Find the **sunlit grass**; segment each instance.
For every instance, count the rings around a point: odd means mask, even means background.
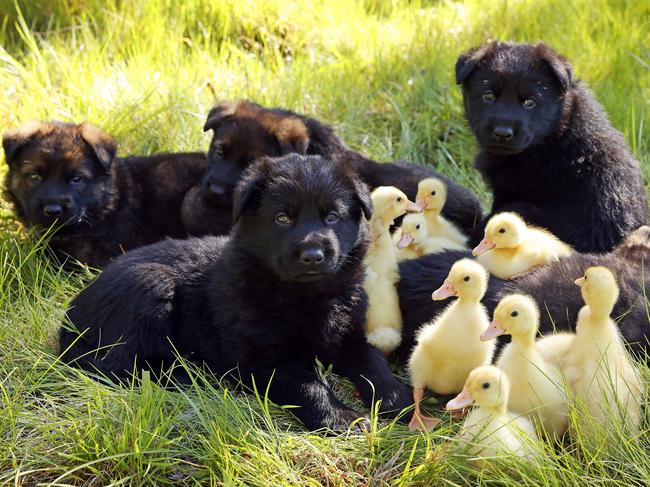
[[[0,131],[32,118],[93,122],[117,137],[121,154],[205,150],[210,136],[202,132],[203,118],[215,100],[246,97],[267,105],[284,106],[331,122],[350,145],[378,159],[402,158],[433,166],[478,192],[486,205],[490,198],[471,163],[476,147],[462,117],[460,94],[452,76],[455,57],[463,50],[492,38],[547,42],[571,59],[576,76],[588,82],[650,176],[650,3],[642,1],[501,0],[492,2],[329,0],[293,2],[278,0],[173,1],[27,0],[0,0]],[[0,213],[0,483],[110,484],[371,485],[472,485],[483,482],[507,485],[646,485],[650,476],[647,432],[634,436],[614,432],[603,450],[580,434],[558,447],[542,446],[540,463],[505,460],[482,472],[459,456],[453,439],[459,425],[447,419],[433,435],[413,434],[404,425],[375,420],[368,436],[328,436],[304,432],[291,415],[258,396],[233,394],[218,380],[191,369],[196,384],[173,392],[144,377],[132,386],[112,387],[57,362],[57,333],[67,303],[93,273],[72,274],[52,267],[39,237],[26,234],[17,224],[6,202]],[[354,402],[351,385],[332,375],[323,363],[321,373],[347,400]],[[573,413],[572,422],[584,426],[581,415]],[[647,384],[650,372],[642,368]]]

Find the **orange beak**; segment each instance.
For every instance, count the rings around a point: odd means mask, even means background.
[[[427,202],[422,198],[418,198],[420,199],[416,199],[416,203],[415,203],[421,210],[422,211],[427,208]]]
[[[436,301],[439,300],[443,300],[453,296],[457,295],[456,291],[452,283],[446,280],[441,287],[436,290],[432,293],[432,300]]]
[[[422,212],[422,208],[417,204],[409,200],[410,201],[407,201],[406,211],[409,212],[414,212],[418,213]]]
[[[474,400],[469,392],[465,388],[464,390],[453,399],[449,401],[446,405],[446,410],[450,411],[462,409],[472,405],[474,402]]]
[[[486,341],[491,340],[506,333],[500,322],[493,320],[489,326],[480,336],[480,341]]]
[[[414,239],[412,235],[408,233],[404,233],[401,238],[397,243],[397,247],[400,249],[407,247],[412,243],[413,243]]]
[[[472,251],[473,256],[478,256],[494,248],[495,248],[495,244],[486,238],[484,238]]]
[[[584,276],[579,278],[574,281],[576,285],[577,285],[582,288],[586,281],[585,277]]]

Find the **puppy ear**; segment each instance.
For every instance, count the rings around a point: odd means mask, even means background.
[[[458,57],[455,67],[456,84],[462,84],[477,67],[481,61],[483,61],[493,50],[496,44],[493,41],[480,47],[471,49]]]
[[[92,149],[97,159],[105,171],[108,172],[116,155],[117,145],[115,141],[101,130],[94,126],[84,122],[80,126],[80,135],[84,140]]]
[[[266,157],[259,159],[250,167],[246,171],[235,190],[233,198],[233,223],[237,222],[243,213],[255,207],[258,202],[259,195],[264,186],[264,182],[268,175],[270,159]]]
[[[275,134],[280,147],[280,155],[286,155],[292,153],[297,153],[302,155],[306,154],[310,139],[307,127],[302,120],[296,117],[284,119],[280,122]]]
[[[12,165],[14,158],[20,149],[28,143],[33,138],[37,135],[41,134],[46,126],[46,123],[35,121],[28,121],[17,128],[8,130],[3,135],[3,140],[2,142],[6,160],[9,165]]]
[[[558,54],[552,49],[544,43],[538,43],[535,49],[538,58],[549,67],[560,86],[562,91],[565,92],[571,87],[573,79],[572,68],[568,61],[562,56]]]
[[[209,130],[216,130],[220,123],[229,117],[233,116],[236,113],[238,105],[237,103],[226,103],[215,106],[211,109],[207,117],[207,119],[203,129],[205,133]]]
[[[359,177],[355,177],[353,182],[354,186],[355,194],[357,200],[364,215],[367,220],[370,220],[373,212],[373,207],[369,188]]]

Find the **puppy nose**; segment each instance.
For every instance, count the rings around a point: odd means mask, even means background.
[[[225,187],[219,184],[213,183],[208,183],[207,188],[208,193],[209,193],[213,196],[218,197],[222,197],[225,195],[226,191]]]
[[[507,141],[511,139],[514,135],[514,131],[512,127],[503,125],[498,125],[494,127],[493,132],[494,137],[501,141]]]
[[[307,247],[301,251],[300,255],[300,259],[303,264],[312,266],[320,264],[324,261],[324,254],[323,250],[319,247]]]
[[[46,216],[51,217],[56,217],[60,216],[63,212],[63,207],[59,204],[46,204],[43,208],[43,212]]]

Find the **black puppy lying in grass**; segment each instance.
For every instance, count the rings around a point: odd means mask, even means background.
[[[494,196],[492,214],[504,211],[516,211],[529,223],[544,227],[580,252],[607,252],[621,242],[630,231],[648,223],[648,206],[639,164],[632,155],[621,133],[612,127],[603,109],[583,83],[574,79],[571,66],[564,58],[542,43],[536,45],[492,42],[469,51],[459,57],[456,66],[456,82],[462,84],[466,117],[480,145],[475,165],[491,188]],[[475,233],[475,244],[482,236],[483,228],[479,225]]]
[[[645,290],[650,288],[650,274],[644,269],[650,261],[650,227],[642,226],[631,234],[613,252],[602,254],[588,254],[574,253],[570,255],[511,280],[502,280],[492,276],[483,302],[491,314],[502,297],[514,293],[525,293],[534,298],[540,309],[540,333],[545,334],[557,331],[575,330],[578,312],[584,304],[578,287],[574,283],[574,279],[582,276],[587,268],[593,266],[606,266],[616,275],[620,290],[620,294],[612,315],[618,322],[622,334],[632,351],[646,360],[650,350],[650,318]],[[400,280],[398,290],[404,323],[402,344],[397,352],[401,360],[408,357],[413,346],[416,333],[421,325],[428,322],[447,305],[449,301],[432,301],[431,292],[442,284],[454,262],[462,257],[472,257],[468,251],[450,251],[406,261],[400,265]]]
[[[209,233],[218,234],[228,233],[231,223],[232,194],[246,167],[259,157],[265,155],[274,157],[291,153],[319,155],[337,160],[348,169],[359,173],[363,181],[373,189],[379,186],[397,186],[414,202],[419,180],[436,176],[446,183],[448,191],[447,202],[441,214],[455,223],[468,235],[482,217],[479,201],[472,192],[438,173],[432,168],[401,161],[380,163],[370,159],[348,147],[334,132],[330,126],[318,120],[281,109],[269,109],[252,102],[244,100],[219,105],[213,108],[208,115],[204,130],[212,130],[214,134],[208,153],[208,163],[202,182],[189,192],[183,204],[184,221],[189,232],[198,235]]]
[[[205,364],[215,373],[224,374],[237,368],[243,383],[264,392],[270,382],[269,398],[278,404],[300,406],[291,410],[309,428],[345,429],[363,415],[343,404],[315,373],[315,358],[353,381],[366,405],[381,399],[380,411],[395,414],[411,404],[410,390],[392,375],[382,354],[366,342],[363,327],[367,301],[362,285],[364,271],[362,262],[368,246],[367,220],[372,213],[368,189],[355,175],[322,158],[292,155],[279,159],[263,158],[247,170],[234,196],[234,229],[229,237],[180,240],[169,240],[130,252],[115,261],[73,300],[66,315],[82,336],[64,327],[60,336],[61,352],[69,348],[63,359],[80,367],[119,377],[136,368],[158,371],[174,361],[174,350],[191,360]]]

